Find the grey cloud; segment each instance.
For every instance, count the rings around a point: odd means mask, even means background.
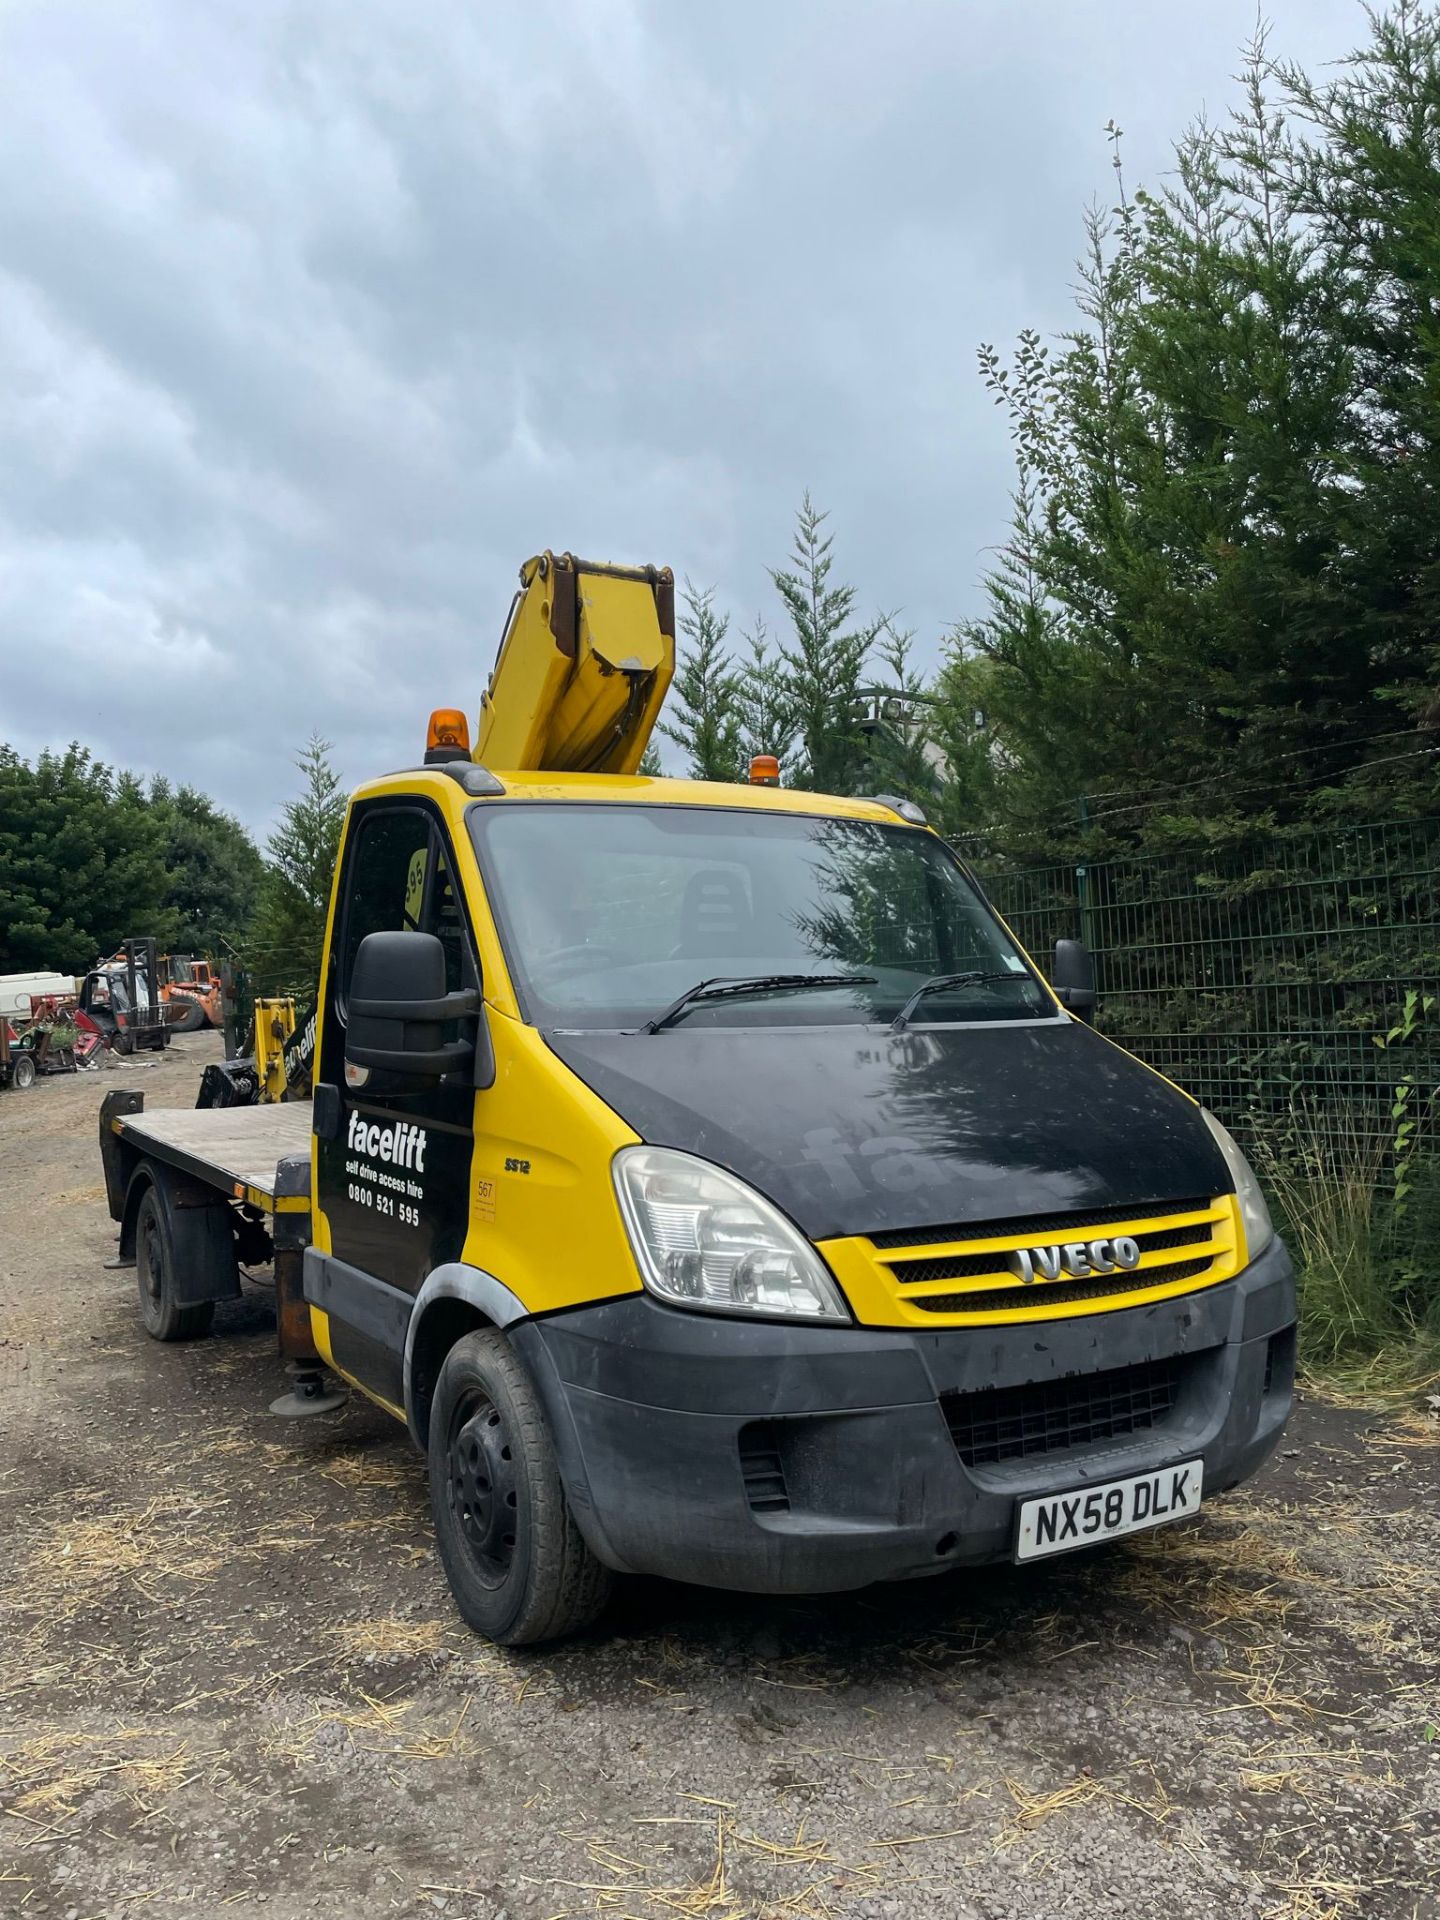
[[[288,756],[313,726],[333,737],[347,779],[409,760],[431,704],[477,701],[519,560],[543,544],[673,563],[745,617],[769,598],[764,565],[782,558],[802,486],[832,508],[843,564],[869,600],[906,609],[932,654],[943,627],[975,604],[985,548],[1002,533],[1010,474],[1004,430],[973,373],[976,342],[1065,324],[1081,205],[1109,185],[1103,121],[1121,120],[1134,174],[1155,176],[1174,132],[1201,106],[1222,107],[1253,6],[913,0],[710,6],[591,0],[525,5],[359,0],[264,5],[52,0],[0,12],[0,356],[0,733],[28,752],[78,734],[108,759],[197,781],[261,830],[292,785]],[[1361,31],[1349,0],[1291,0],[1277,8],[1276,41],[1306,59],[1335,58]]]

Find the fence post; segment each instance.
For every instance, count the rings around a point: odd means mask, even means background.
[[[1075,876],[1080,928],[1080,939],[1089,950],[1094,953],[1088,865],[1083,862],[1075,866]],[[1082,795],[1077,798],[1078,823],[1083,834],[1088,829],[1089,816],[1086,796]]]

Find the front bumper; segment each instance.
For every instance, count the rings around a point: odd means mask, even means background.
[[[1207,1497],[1248,1477],[1278,1443],[1293,1395],[1295,1298],[1291,1261],[1279,1240],[1232,1281],[1152,1305],[1041,1324],[923,1331],[754,1324],[669,1309],[646,1294],[558,1314],[510,1329],[545,1401],[572,1510],[593,1551],[612,1568],[728,1588],[775,1593],[841,1590],[1009,1557],[1017,1500],[1203,1457]],[[1144,1429],[989,1461],[966,1422],[966,1409],[996,1404],[968,1397],[1054,1382],[1054,1396],[1098,1373],[1134,1382],[1164,1361],[1175,1388],[1165,1409]]]

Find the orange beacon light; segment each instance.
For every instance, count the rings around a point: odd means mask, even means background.
[[[470,757],[470,740],[468,720],[464,712],[458,709],[437,709],[432,712],[428,726],[425,759],[426,766]]]

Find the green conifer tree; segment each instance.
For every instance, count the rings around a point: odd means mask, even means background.
[[[736,672],[736,706],[739,740],[739,765],[742,778],[755,755],[771,755],[780,763],[782,781],[789,784],[793,777],[797,723],[789,680],[783,659],[772,647],[764,616],[757,613],[753,626],[743,635],[747,651]]]
[[[267,842],[268,859],[256,920],[244,954],[256,992],[293,992],[303,1000],[313,995],[318,987],[327,911],[346,808],[346,796],[328,759],[331,743],[314,733],[295,764],[304,781],[300,796],[284,805],[279,824]]]
[[[684,583],[679,633],[682,645],[680,662],[659,730],[682,749],[686,757],[685,774],[698,780],[733,781],[740,776],[739,681],[725,644],[730,620],[715,609],[713,588],[700,591],[687,579]]]
[[[771,576],[783,602],[791,630],[791,642],[781,647],[800,752],[796,783],[821,791],[853,792],[864,771],[863,741],[857,725],[857,701],[866,661],[880,623],[854,624],[857,590],[851,585],[833,584],[833,536],[823,531],[828,515],[815,507],[807,489],[798,513],[790,569],[773,569]]]

